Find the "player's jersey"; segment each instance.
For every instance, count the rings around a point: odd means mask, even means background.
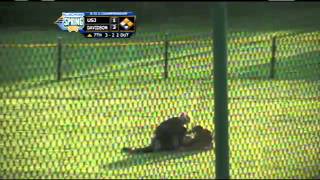
[[[189,143],[185,144],[185,148],[186,147],[197,149],[201,149],[209,146],[213,146],[212,145],[213,138],[212,135],[210,131],[206,129],[202,129],[201,131],[197,131],[194,138],[193,138]]]
[[[165,121],[160,124],[157,128],[155,132],[155,135],[158,136],[164,133],[167,133],[175,135],[176,134],[185,134],[187,130],[182,122],[179,117],[172,117]]]
[[[155,132],[156,139],[157,138],[160,142],[163,150],[173,150],[177,147],[174,147],[174,144],[178,144],[176,145],[182,144],[183,140],[183,138],[185,135],[187,131],[179,117],[173,117],[161,123],[157,128]]]

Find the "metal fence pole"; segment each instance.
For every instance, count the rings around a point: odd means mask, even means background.
[[[168,53],[169,49],[169,42],[168,33],[165,33],[164,50],[165,48],[164,52],[165,50],[164,55],[164,78],[167,79],[168,77],[168,65],[169,51]]]
[[[229,151],[228,112],[227,72],[227,52],[226,31],[227,27],[226,8],[226,3],[220,2],[214,5],[213,13],[214,17],[213,28],[213,52],[214,60],[213,65],[214,87],[214,98],[215,106],[214,110],[215,114],[215,137],[216,149],[215,147],[216,163],[215,167],[216,169],[216,179],[229,179]]]
[[[270,79],[273,79],[275,75],[275,70],[276,56],[275,58],[276,54],[276,36],[273,36],[272,39],[272,48],[271,46],[272,55],[270,63]]]
[[[60,37],[58,37],[57,46],[58,55],[57,70],[56,69],[57,75],[57,81],[60,81],[62,77],[62,72],[61,68],[62,64],[62,38]]]

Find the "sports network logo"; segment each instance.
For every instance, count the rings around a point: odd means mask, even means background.
[[[55,24],[57,24],[61,30],[71,32],[77,32],[81,29],[83,29],[85,24],[84,13],[62,13],[62,17],[61,15],[55,22]]]

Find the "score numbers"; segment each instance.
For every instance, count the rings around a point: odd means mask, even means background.
[[[86,37],[90,36],[88,37],[91,38],[89,37],[96,38],[131,38],[129,37],[133,34],[130,32],[102,32],[104,33],[100,32],[102,33],[98,32],[94,32],[96,33],[88,33]]]

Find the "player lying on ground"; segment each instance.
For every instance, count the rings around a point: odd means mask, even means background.
[[[203,128],[202,126],[197,126],[193,127],[190,133],[192,133],[194,134],[194,138],[189,137],[191,136],[186,136],[183,144],[179,149],[179,151],[199,150],[208,150],[213,148],[213,137],[211,131],[208,130]]]
[[[184,126],[187,125],[190,121],[190,117],[185,113],[181,113],[180,117],[173,117],[163,122],[156,128],[154,137],[153,137],[150,145],[146,147],[142,148],[133,149],[131,148],[125,148],[121,149],[125,152],[134,153],[146,153],[162,151],[170,151],[177,150],[182,146],[184,138],[187,132],[187,128]]]
[[[202,126],[195,126],[191,131],[187,133],[182,144],[180,146],[176,151],[180,151],[178,152],[184,151],[203,150],[209,150],[213,148],[213,137],[211,131],[208,130],[203,128]],[[151,144],[150,146],[144,148],[132,149],[127,149],[127,152],[132,153],[145,153],[146,151],[143,150],[150,148]],[[193,139],[189,134],[188,136],[189,133],[194,135]],[[147,151],[147,152],[151,152],[152,151]]]

